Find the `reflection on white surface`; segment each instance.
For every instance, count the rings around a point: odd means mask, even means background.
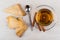
[[[39,0],[37,1],[37,0],[0,0],[0,40],[60,40],[60,6],[59,3],[60,3],[60,0]],[[31,10],[32,19],[33,19],[34,9],[35,8],[41,4],[42,5],[43,4],[49,5],[52,6],[53,8],[55,8],[56,16],[57,16],[57,20],[59,21],[57,23],[54,28],[52,28],[51,30],[45,32],[41,32],[38,29],[34,28],[34,30],[32,31],[30,30],[30,28],[28,28],[28,29],[25,33],[20,39],[18,36],[16,36],[15,31],[8,28],[6,21],[7,13],[5,13],[3,11],[3,9],[8,7],[10,6],[17,3],[20,3],[25,11],[24,7],[26,4],[30,4],[32,8],[32,10]],[[27,19],[24,20],[27,20],[29,18],[27,17]],[[26,17],[25,17],[26,18]],[[26,21],[27,22],[27,21]]]

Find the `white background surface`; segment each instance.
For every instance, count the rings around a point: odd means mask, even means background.
[[[60,0],[0,0],[0,40],[60,40]],[[20,38],[17,36],[16,35],[14,30],[10,30],[7,25],[6,21],[7,13],[4,13],[3,10],[4,9],[14,4],[17,4],[15,3],[20,3],[22,6],[24,10],[25,5],[28,4],[32,7],[31,13],[32,11],[34,12],[34,8],[35,8],[40,5],[44,5],[42,4],[47,5],[49,5],[55,9],[55,13],[57,17],[57,21],[58,21],[54,28],[53,28],[50,30],[45,32],[41,32],[37,29],[35,28],[32,32],[29,27],[28,29],[22,37]],[[25,16],[25,18],[27,21],[28,19],[27,17],[27,20]],[[33,14],[33,13],[32,13],[32,14]]]

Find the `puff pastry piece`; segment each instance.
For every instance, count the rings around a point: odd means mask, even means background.
[[[20,4],[17,4],[13,5],[5,9],[4,11],[7,13],[14,14],[12,15],[19,16],[17,15],[25,16],[26,14],[24,10],[22,8]]]
[[[22,18],[16,18],[12,16],[8,16],[7,19],[9,28],[17,30],[16,31],[16,35],[21,37],[23,34],[27,29],[28,28],[26,24]]]
[[[10,29],[14,29],[18,27],[19,27],[19,25],[18,21],[15,17],[11,16],[8,16],[7,18],[8,26]]]
[[[26,23],[20,18],[16,18],[20,21],[18,21],[20,25],[20,27],[18,28],[16,28],[16,35],[21,37],[25,31],[26,31],[27,27]]]

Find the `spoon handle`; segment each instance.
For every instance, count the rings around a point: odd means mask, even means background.
[[[29,11],[28,13],[29,19],[31,27],[32,32],[33,30],[31,18],[31,15]]]

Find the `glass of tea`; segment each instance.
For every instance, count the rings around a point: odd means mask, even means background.
[[[41,5],[37,7],[36,6],[36,10],[35,14],[36,12],[35,19],[37,24],[38,22],[38,26],[39,24],[42,28],[43,25],[45,30],[49,30],[55,26],[56,22],[56,16],[54,8],[48,5]]]

